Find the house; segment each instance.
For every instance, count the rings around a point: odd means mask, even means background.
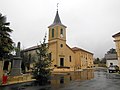
[[[116,50],[112,48],[113,49],[110,49],[107,53],[106,55],[105,53],[106,66],[109,67],[111,65],[117,65],[118,67],[118,61],[117,54]]]

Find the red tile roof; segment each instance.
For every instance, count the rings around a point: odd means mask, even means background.
[[[90,52],[83,49],[77,47],[73,47],[72,49],[73,51],[77,51],[81,50],[88,53],[92,54],[94,54]]]

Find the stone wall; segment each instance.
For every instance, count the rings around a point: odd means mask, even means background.
[[[30,74],[22,74],[24,75],[16,76],[10,76],[9,75],[8,80],[6,84],[6,85],[19,83],[32,81],[36,80],[31,78],[34,77]]]

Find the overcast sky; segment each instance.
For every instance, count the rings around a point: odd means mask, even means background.
[[[91,52],[94,53],[94,57],[98,57],[102,58],[107,51],[111,48],[115,48],[115,44],[113,40],[112,35],[119,32],[120,30],[120,0],[0,0],[0,13],[7,16],[7,21],[10,22],[10,28],[14,30],[12,34],[11,35],[12,38],[15,43],[19,41],[22,43],[22,49],[23,49],[36,45],[42,40],[46,32],[48,33],[48,26],[53,23],[53,21],[55,17],[56,11],[56,6],[58,2],[59,4],[59,12],[60,18],[62,22],[66,27],[67,25],[67,44],[71,47],[77,46],[78,47],[82,48]]]

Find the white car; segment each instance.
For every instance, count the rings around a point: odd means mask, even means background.
[[[119,67],[116,65],[111,65],[108,69],[110,74],[110,72],[118,72],[119,71]]]

